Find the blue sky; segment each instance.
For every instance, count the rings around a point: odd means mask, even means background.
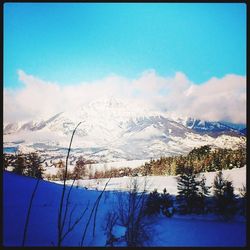
[[[17,70],[21,69],[25,72],[46,80],[63,84],[75,84],[85,81],[91,81],[115,74],[130,78],[137,78],[144,70],[153,69],[161,76],[172,76],[179,71],[185,73],[190,80],[197,84],[207,81],[213,77],[222,77],[228,74],[246,75],[246,5],[233,3],[197,4],[164,3],[148,4],[119,4],[111,3],[101,4],[77,3],[73,4],[63,3],[56,4],[48,3],[4,3],[4,88],[17,88],[23,85],[18,79]]]

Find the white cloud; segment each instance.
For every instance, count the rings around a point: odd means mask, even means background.
[[[226,120],[238,123],[246,123],[246,78],[241,76],[233,75],[227,75],[224,77],[219,79],[217,78],[213,78],[206,82],[200,85],[192,85],[186,93],[186,95],[183,99],[182,104],[179,104],[177,109],[184,112],[188,115],[193,110],[193,115],[202,119],[219,120]]]
[[[195,117],[208,120],[227,120],[233,122],[242,123],[246,123],[246,77],[235,75],[227,75],[221,78],[212,78],[203,84],[197,85],[189,80],[187,76],[181,72],[177,72],[173,77],[164,77],[160,76],[153,70],[144,71],[138,79],[129,79],[116,75],[109,76],[103,79],[91,82],[84,82],[77,85],[70,85],[66,86],[42,80],[37,77],[28,74],[21,70],[18,70],[19,80],[25,84],[23,89],[14,91],[4,90],[4,122],[22,121],[26,120],[37,119],[44,117],[48,118],[58,112],[71,108],[75,108],[88,102],[95,99],[113,95],[121,98],[132,99],[143,102],[157,109],[174,111],[184,115]]]

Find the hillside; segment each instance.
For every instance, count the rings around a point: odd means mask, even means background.
[[[160,215],[150,219],[152,226],[152,235],[149,245],[152,246],[244,246],[246,242],[246,223],[239,218],[229,222],[222,221],[217,217],[213,215],[187,215],[185,216],[175,215],[171,218],[167,218]],[[3,242],[5,246],[21,246],[24,223],[29,200],[35,184],[35,179],[29,177],[19,176],[9,172],[4,172],[3,179],[3,230]],[[56,222],[59,205],[59,199],[62,189],[62,185],[48,182],[41,180],[35,197],[28,230],[27,242],[27,246],[51,246],[56,245],[57,226]],[[83,180],[77,182],[78,188],[73,188],[70,200],[70,210],[76,205],[76,207],[73,218],[77,218],[89,201],[89,208],[84,218],[66,238],[62,245],[67,246],[78,246],[91,208],[99,193],[96,189],[102,189],[106,180]],[[114,190],[125,190],[130,178],[113,178],[107,186],[107,190],[101,200],[97,216],[96,233],[94,239],[92,236],[92,224],[88,231],[84,244],[86,246],[105,246],[106,241],[106,237],[104,228],[105,224],[105,217],[108,211],[113,211],[117,208],[116,193]],[[172,194],[176,194],[176,182],[175,177],[148,177],[149,191],[157,187],[160,192],[164,186]],[[246,167],[243,168],[223,171],[226,177],[232,180],[236,190],[246,183]],[[210,184],[215,173],[206,173],[207,181]],[[139,177],[139,182],[143,182],[143,177]],[[87,190],[82,187],[86,187],[93,190]]]

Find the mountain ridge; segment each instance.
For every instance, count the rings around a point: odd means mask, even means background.
[[[129,160],[160,157],[161,155],[178,154],[186,152],[196,146],[201,146],[205,144],[223,145],[223,141],[227,138],[227,147],[234,147],[236,144],[243,143],[244,139],[242,139],[243,133],[219,122],[202,121],[194,118],[184,118],[177,115],[174,118],[166,113],[153,110],[145,106],[136,105],[115,98],[93,101],[84,106],[79,107],[77,112],[67,111],[58,113],[51,117],[45,120],[30,121],[17,124],[7,124],[4,128],[4,146],[14,145],[17,140],[28,147],[41,149],[45,151],[52,147],[56,150],[63,148],[67,148],[71,134],[77,123],[81,120],[82,124],[77,129],[72,148],[82,149],[82,153],[88,154],[86,148],[96,148],[96,152],[89,149],[89,155],[93,154],[96,159],[110,161],[122,159]]]

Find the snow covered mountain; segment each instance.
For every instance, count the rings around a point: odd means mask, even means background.
[[[36,149],[42,151],[58,151],[67,149],[72,132],[78,122],[81,121],[82,123],[77,130],[72,147],[75,152],[82,153],[98,161],[139,160],[159,157],[163,155],[171,155],[184,153],[189,151],[194,147],[198,147],[207,144],[226,147],[235,147],[240,144],[245,143],[245,139],[236,130],[218,122],[208,122],[189,118],[185,119],[162,112],[153,110],[145,105],[126,101],[112,97],[96,100],[91,102],[74,110],[66,110],[46,119],[12,124],[5,124],[4,129],[4,147],[15,147],[18,145],[25,145],[26,149]]]
[[[215,137],[222,134],[235,135],[235,136],[239,135],[243,135],[240,130],[232,127],[222,122],[213,122],[201,120],[193,118],[188,118],[185,125],[189,128],[192,129],[197,132],[202,133],[206,133],[212,136],[216,136]]]
[[[245,129],[241,129],[240,132],[245,135],[247,134],[247,128],[243,128]]]

